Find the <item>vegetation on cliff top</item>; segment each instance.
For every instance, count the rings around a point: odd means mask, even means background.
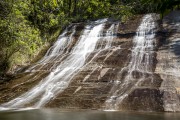
[[[152,12],[156,12],[164,14],[170,10],[177,9],[180,5],[180,0],[1,0],[0,3],[0,59],[0,74],[10,69],[17,65],[21,65],[32,60],[41,48],[48,42],[52,42],[58,35],[61,30],[65,27],[72,22],[84,21],[88,19],[95,19],[107,17],[111,17],[120,19],[123,23],[135,14],[147,13]]]

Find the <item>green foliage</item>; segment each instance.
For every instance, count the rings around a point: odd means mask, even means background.
[[[161,13],[162,17],[166,12],[167,14],[167,11],[172,11],[174,9],[178,8],[180,5],[180,1],[178,0],[141,0],[141,4],[142,2],[143,6],[146,6],[146,9],[144,10],[151,12],[156,12]]]
[[[179,8],[180,4],[180,0],[1,0],[0,3],[0,58],[1,56],[0,65],[0,71],[5,71],[13,66],[24,63],[32,59],[41,47],[47,42],[52,42],[58,35],[57,33],[60,31],[70,23],[73,22],[84,21],[88,19],[92,20],[94,19],[111,17],[119,19],[123,22],[125,22],[131,17],[135,14],[140,13],[158,12],[163,14],[169,12],[170,10]]]
[[[20,3],[22,3],[20,8],[18,4],[6,3],[7,6],[8,4],[11,8],[9,13],[7,10],[8,15],[7,13],[5,20],[3,15],[1,18],[3,19],[0,19],[0,52],[1,50],[0,55],[1,59],[0,64],[1,71],[6,70],[10,67],[12,67],[9,65],[24,63],[21,61],[25,60],[24,61],[31,58],[39,48],[40,45],[41,47],[42,42],[40,38],[40,31],[29,24],[29,21],[26,20],[24,15],[22,14],[27,11],[24,11],[24,10],[27,6],[27,4],[23,4],[25,3],[21,1]],[[18,59],[19,56],[26,56],[26,59]]]

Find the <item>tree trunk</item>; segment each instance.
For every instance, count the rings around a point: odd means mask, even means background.
[[[72,2],[73,1],[69,0],[69,16],[71,16],[71,8]]]
[[[74,0],[74,8],[73,15],[76,16],[77,6],[77,0]]]

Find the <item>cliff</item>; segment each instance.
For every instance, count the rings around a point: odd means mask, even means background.
[[[156,35],[153,39],[150,35],[147,40],[154,40],[151,44],[149,42],[143,51],[138,51],[139,49],[135,42],[135,37],[137,34],[142,32],[140,26],[144,15],[137,16],[125,23],[121,23],[113,20],[108,20],[100,34],[102,40],[97,42],[95,50],[88,54],[84,64],[73,74],[71,79],[68,85],[66,83],[62,84],[67,87],[49,100],[44,107],[53,107],[65,109],[98,109],[109,110],[113,109],[118,110],[128,110],[151,111],[180,111],[180,84],[179,80],[180,76],[179,74],[180,70],[179,58],[180,52],[180,11],[174,11],[167,16],[161,21],[158,14],[152,14],[153,21],[150,20],[150,25],[154,25],[153,29],[148,28],[147,35],[145,34],[146,39],[149,33]],[[67,32],[63,35],[72,37],[70,42],[65,48],[64,46],[60,55],[48,58],[48,62],[45,56],[40,63],[31,66],[31,67],[24,72],[18,73],[14,79],[0,85],[0,102],[4,103],[14,99],[32,88],[37,84],[41,83],[40,81],[46,80],[47,76],[59,65],[64,64],[65,60],[70,56],[74,48],[78,43],[78,41],[85,27],[85,23],[80,23],[76,24],[73,24],[67,28]],[[26,107],[34,105],[36,102],[41,100],[41,94],[24,105]],[[109,35],[113,37],[108,37],[107,31],[110,30],[112,25],[114,25],[113,31],[117,26],[117,33],[111,34]],[[142,57],[141,63],[139,66],[135,65],[135,69],[132,64],[140,64],[135,60],[140,59],[136,56]],[[111,46],[106,48],[107,44],[107,39],[111,39]],[[53,46],[49,51],[50,55],[53,51]],[[64,79],[69,75],[65,75]]]

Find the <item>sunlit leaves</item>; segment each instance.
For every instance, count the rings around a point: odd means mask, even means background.
[[[0,3],[0,46],[1,46],[0,50],[4,52],[0,52],[1,59],[6,59],[8,61],[18,64],[18,61],[25,61],[31,58],[45,42],[50,41],[51,36],[57,31],[59,31],[65,27],[72,22],[84,21],[88,19],[95,19],[109,17],[114,17],[119,19],[123,22],[127,20],[132,14],[132,8],[129,4],[132,0],[123,1],[125,0],[1,0]],[[1,56],[5,56],[3,58]],[[1,67],[1,62],[0,65]]]
[[[12,8],[8,15],[7,15],[6,19],[1,19],[0,22],[0,50],[3,52],[0,52],[1,59],[0,62],[0,66],[4,66],[4,64],[8,64],[6,63],[12,64],[13,63],[18,64],[20,63],[16,62],[21,60],[18,60],[18,56],[29,56],[29,58],[23,59],[21,61],[27,61],[39,48],[39,47],[42,43],[41,39],[40,38],[40,34],[39,30],[30,25],[29,21],[28,21],[24,15],[24,14],[26,11],[24,10],[29,10],[27,6],[29,6],[28,5],[19,0],[17,0],[17,4],[12,4]],[[8,62],[7,63],[3,62],[4,61]],[[4,69],[7,68],[6,66]]]

